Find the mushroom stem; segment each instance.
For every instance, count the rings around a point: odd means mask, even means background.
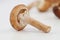
[[[40,30],[41,30],[46,33],[50,32],[51,27],[43,24],[36,20],[27,15],[23,16],[23,18],[20,14],[20,18],[22,19],[19,20],[23,19],[26,23],[31,25],[35,27]]]
[[[28,10],[29,10],[33,7],[39,4],[39,1],[34,1],[36,2],[33,2],[27,6]]]

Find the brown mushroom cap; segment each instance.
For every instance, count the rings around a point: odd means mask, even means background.
[[[51,6],[51,2],[49,1],[44,1],[44,3],[42,7],[37,9],[40,10],[38,11],[44,12],[48,10]]]
[[[55,6],[54,5],[53,10],[54,14],[59,18],[60,18],[60,4],[59,4]]]
[[[23,11],[27,10],[27,7],[25,5],[21,4],[19,5],[18,5],[15,7],[13,9],[10,15],[10,22],[13,28],[19,31],[23,29],[25,29],[23,28],[27,25],[24,26],[21,26],[19,22],[18,17],[19,14],[25,12]],[[21,10],[22,9],[24,10]]]
[[[45,1],[50,1],[52,3],[58,3],[60,0],[47,0]]]

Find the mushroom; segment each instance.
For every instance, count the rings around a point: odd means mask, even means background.
[[[34,19],[29,16],[29,11],[27,7],[23,4],[19,4],[21,5],[16,5],[18,6],[14,7],[10,15],[10,21],[13,28],[19,31],[25,28],[26,25],[29,24],[35,27],[40,30],[41,30],[46,33],[50,32],[51,28],[51,27],[41,23],[38,21]]]
[[[60,2],[59,4],[54,6],[53,9],[54,14],[59,18],[60,18]]]
[[[60,0],[45,0],[42,2],[39,0],[33,2],[27,6],[27,7],[29,11],[32,7],[36,6],[39,11],[41,12],[45,12],[46,11],[51,7],[53,6],[51,5],[54,5],[60,2]]]
[[[36,4],[39,5],[37,7],[39,11],[44,12],[48,10],[52,5],[59,3],[60,0],[44,0],[44,3],[43,1],[42,6],[41,5],[40,7],[41,3]]]
[[[40,12],[44,12],[48,10],[51,6],[51,2],[49,1],[44,0],[42,4],[42,6],[40,2],[37,7]]]

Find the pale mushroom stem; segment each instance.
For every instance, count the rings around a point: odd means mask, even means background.
[[[38,21],[37,21],[26,14],[22,15],[24,14],[20,14],[20,21],[22,19],[24,21],[28,24],[29,24],[35,27],[40,30],[44,31],[46,33],[50,32],[51,28],[51,27],[43,24]]]
[[[37,28],[38,29],[43,31],[47,33],[48,32],[50,32],[51,27],[43,24],[30,17],[28,16],[29,17],[25,17],[25,21],[29,24]]]

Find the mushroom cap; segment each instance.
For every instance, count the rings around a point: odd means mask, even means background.
[[[45,1],[49,1],[54,4],[54,3],[58,3],[60,0],[47,0]]]
[[[43,1],[41,5],[40,3],[38,6],[38,11],[42,12],[46,12],[51,6],[52,5],[50,1]]]
[[[59,4],[55,6],[54,5],[53,10],[54,14],[59,18],[60,18],[60,4]]]
[[[18,18],[18,15],[24,13],[25,10],[27,10],[27,8],[24,4],[20,4],[20,5],[15,6],[11,12],[10,17],[10,22],[13,28],[17,30],[18,31],[23,30],[21,29],[25,29],[23,28],[27,25],[26,24],[22,26],[23,25],[20,25],[19,21],[20,22]],[[22,11],[22,9],[23,9],[23,10]]]

